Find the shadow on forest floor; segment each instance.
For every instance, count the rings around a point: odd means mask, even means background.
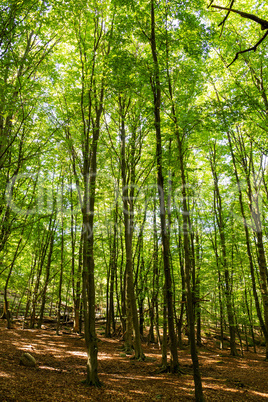
[[[194,401],[194,386],[189,349],[179,350],[179,360],[184,374],[180,375],[164,374],[157,374],[158,366],[161,361],[161,352],[157,346],[143,344],[145,355],[150,358],[143,362],[137,362],[124,355],[120,349],[123,342],[115,338],[111,339],[104,338],[99,329],[99,378],[105,385],[99,389],[85,387],[81,382],[85,379],[86,371],[86,353],[84,340],[79,336],[66,331],[59,336],[55,336],[55,331],[48,328],[44,330],[23,330],[18,327],[11,330],[6,330],[4,321],[0,319],[0,400],[4,402],[19,401],[35,402],[42,401],[147,401]],[[259,347],[257,355],[250,351],[245,353],[245,357],[231,358],[227,349],[222,351],[216,348],[215,338],[204,339],[205,346],[199,349],[200,366],[203,382],[204,393],[207,401],[263,401],[268,400],[268,362],[264,362],[264,349]],[[19,365],[19,360],[23,352],[28,352],[36,358],[37,368],[29,368]]]

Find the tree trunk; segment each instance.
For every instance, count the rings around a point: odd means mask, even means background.
[[[39,316],[37,327],[40,329],[42,325],[43,321],[44,309],[45,311],[46,297],[47,289],[49,281],[50,273],[51,260],[52,258],[54,243],[54,233],[51,233],[50,244],[48,255],[48,258],[46,268],[46,276],[42,294],[42,298]]]
[[[107,283],[107,305],[106,320],[105,337],[111,337],[112,335],[111,330],[111,326],[114,334],[115,330],[115,324],[114,301],[114,294],[115,280],[117,265],[117,233],[118,211],[118,204],[116,201],[116,205],[114,213],[114,223],[112,235],[112,241],[110,253],[110,261],[109,265],[110,271],[110,282]]]
[[[215,196],[214,201],[214,208],[216,216],[219,233],[221,249],[222,256],[221,261],[224,273],[225,289],[225,295],[229,328],[230,338],[230,347],[231,355],[236,356],[238,354],[236,349],[235,336],[235,323],[233,307],[232,300],[232,296],[230,279],[230,275],[228,267],[227,258],[226,244],[225,237],[225,230],[223,218],[222,201],[219,186],[218,176],[216,170],[216,149],[214,144],[211,150],[210,159],[211,169],[214,182],[214,192]]]
[[[83,221],[83,272],[82,276],[83,280],[83,299],[84,311],[85,339],[88,353],[87,370],[87,377],[85,381],[87,385],[100,386],[101,384],[98,377],[97,366],[97,361],[98,347],[95,326],[95,283],[94,272],[95,268],[93,251],[94,249],[94,235],[93,230],[96,184],[97,162],[97,151],[100,128],[100,120],[102,109],[103,90],[102,89],[100,108],[98,109],[95,123],[93,127],[93,136],[91,150],[91,160],[89,160],[89,149],[84,156],[84,199],[82,211]]]
[[[130,161],[130,181],[130,190],[128,186],[126,159],[126,144],[125,139],[126,135],[125,130],[125,118],[130,101],[126,102],[126,99],[122,99],[120,94],[119,100],[121,123],[121,159],[122,191],[125,239],[126,261],[126,325],[127,323],[126,331],[125,348],[129,353],[132,346],[132,327],[134,330],[134,340],[135,358],[143,360],[145,357],[143,353],[141,343],[136,300],[134,285],[132,261],[132,248],[133,226],[133,219],[134,207],[133,202],[134,194],[133,194],[135,182],[135,166],[133,166],[133,161]]]
[[[83,262],[83,234],[81,233],[79,249],[78,265],[77,274],[76,280],[75,281],[74,270],[74,261],[72,262],[73,266],[73,296],[74,314],[74,318],[73,331],[79,333],[80,331],[80,320],[81,298],[81,277]]]
[[[63,276],[64,256],[64,233],[63,222],[63,218],[62,216],[62,220],[61,237],[61,256],[60,273],[60,277],[58,295],[58,302],[57,313],[57,317],[56,334],[59,335],[60,322],[61,318],[61,309],[62,289]]]
[[[168,341],[167,340],[167,328],[168,326],[167,313],[168,315],[167,308],[166,289],[166,286],[164,286],[163,291],[163,329],[162,346],[162,355],[161,368],[164,372],[165,371],[168,369],[167,354]]]
[[[201,402],[205,400],[204,398],[202,386],[201,376],[199,367],[199,363],[196,346],[195,331],[194,304],[193,303],[193,289],[191,283],[191,267],[190,244],[190,228],[189,213],[187,204],[186,183],[185,169],[184,165],[183,154],[182,142],[179,136],[179,134],[177,131],[177,138],[179,154],[180,167],[181,173],[182,190],[182,194],[183,224],[183,239],[184,247],[185,269],[186,284],[187,298],[187,306],[189,333],[191,356],[193,364],[194,377],[195,389],[195,400]]]
[[[257,253],[260,276],[260,285],[264,311],[264,321],[263,319],[256,287],[255,273],[253,260],[250,243],[250,236],[244,207],[241,187],[238,174],[231,136],[229,132],[227,132],[228,138],[233,164],[239,195],[239,201],[244,227],[246,239],[247,253],[249,261],[253,293],[258,318],[265,338],[266,350],[266,360],[268,360],[268,298],[267,267],[263,242],[262,235],[261,221],[259,212],[258,197],[256,200],[256,204],[254,209],[253,201],[252,188],[250,180],[250,160],[248,165],[247,162],[247,156],[245,153],[245,147],[242,138],[237,139],[239,145],[239,149],[242,154],[242,165],[246,178],[248,190],[247,192],[248,196],[251,215],[255,226],[257,241]]]
[[[165,282],[167,302],[168,325],[170,341],[171,360],[170,364],[172,373],[178,372],[179,368],[177,345],[176,335],[174,325],[173,298],[170,264],[169,237],[167,232],[166,215],[165,196],[164,179],[162,171],[162,149],[161,126],[160,110],[161,104],[161,91],[160,76],[156,44],[155,25],[155,9],[154,0],[151,0],[151,30],[150,43],[154,67],[154,73],[151,79],[151,84],[154,102],[154,120],[156,139],[156,151],[157,173],[157,180],[160,211],[161,236],[162,240]]]
[[[9,303],[7,294],[9,282],[13,269],[18,253],[20,245],[22,241],[22,233],[21,236],[15,251],[12,262],[11,261],[9,272],[6,281],[4,289],[4,313],[2,318],[6,318],[7,322],[7,329],[11,329],[12,325],[12,319],[11,314],[9,308]]]
[[[196,237],[197,248],[196,253],[196,266],[197,264],[196,271],[196,276],[195,297],[195,307],[196,313],[197,331],[196,329],[197,335],[197,345],[200,346],[202,345],[201,336],[201,305],[199,299],[200,301],[200,263],[201,265],[200,256],[200,249],[199,236],[197,232]]]

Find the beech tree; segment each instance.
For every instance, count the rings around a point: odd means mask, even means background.
[[[140,1],[111,0],[61,3],[50,1],[5,2],[0,4],[0,241],[0,282],[2,315],[12,327],[12,315],[23,315],[24,326],[41,328],[44,320],[57,320],[56,333],[61,334],[62,316],[73,307],[73,331],[84,334],[87,348],[87,385],[101,386],[98,370],[98,341],[96,333],[96,312],[106,318],[106,336],[122,335],[129,352],[134,347],[136,360],[144,359],[142,341],[155,342],[162,346],[162,370],[180,374],[178,351],[188,340],[192,357],[196,400],[204,400],[197,352],[203,341],[206,328],[213,328],[233,356],[243,352],[243,337],[254,340],[257,330],[263,334],[268,359],[267,202],[268,193],[267,176],[267,34],[266,5],[250,1],[245,4],[237,0],[227,4],[212,1],[209,8],[204,2]],[[172,357],[168,363],[168,346]]]

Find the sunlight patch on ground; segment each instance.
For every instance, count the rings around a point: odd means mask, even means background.
[[[53,346],[31,343],[33,344],[23,344],[17,345],[17,343],[13,342],[13,345],[17,347],[18,349],[19,350],[37,353],[38,354],[42,354],[43,352],[42,348],[44,348],[46,352],[53,353],[59,353],[59,347],[54,347],[54,344]],[[58,356],[59,358],[59,355]],[[61,355],[60,356],[61,358]]]
[[[268,393],[263,393],[256,391],[251,390],[247,391],[250,392],[252,394],[267,398],[268,398]]]
[[[139,394],[136,396],[140,395],[144,395],[147,393],[145,391],[135,390],[131,390],[131,393],[135,394]]]
[[[105,342],[108,343],[116,344],[120,344],[120,342],[116,339],[105,338]]]
[[[208,365],[206,366],[214,364],[216,363],[217,365],[217,361],[215,361],[215,357],[212,357],[210,358],[206,356],[200,356],[200,363],[203,359],[204,360],[206,365]],[[220,357],[218,360],[219,363],[220,359]]]
[[[194,389],[192,385],[191,384],[191,387],[189,383],[189,387],[181,386],[180,385],[178,389],[181,391],[181,390],[187,393],[190,391],[190,392],[194,391]]]
[[[15,377],[13,375],[2,372],[0,372],[0,377],[9,378]]]
[[[43,369],[53,371],[61,372],[63,370],[55,368],[54,367],[44,366],[39,366],[39,369]]]
[[[27,351],[31,351],[35,350],[36,346],[34,346],[31,344],[23,344],[16,347],[20,350]],[[13,342],[13,345],[16,346],[16,343]]]
[[[202,377],[202,381],[205,387],[205,383],[208,382],[210,387],[210,383],[211,381],[216,382],[214,381],[222,383],[226,380],[222,378],[217,378],[211,377],[205,376],[207,377]]]
[[[73,356],[80,357],[87,357],[87,353],[86,352],[70,351],[66,353],[68,353],[68,354]]]
[[[242,394],[244,390],[242,389],[238,389],[227,387],[223,387],[222,384],[216,385],[210,383],[206,386],[203,387],[206,389],[212,389],[218,392],[221,391],[224,395],[224,392],[231,392],[233,394],[241,395],[241,392]]]
[[[225,391],[231,392],[236,394],[240,394],[241,393],[241,389],[237,389],[228,387],[225,388],[225,387],[220,390]]]
[[[62,359],[66,357],[67,356],[65,356],[61,354],[55,354],[54,353],[53,358],[58,359]]]
[[[109,360],[107,359],[111,360],[115,358],[114,357],[108,354],[102,352],[101,354],[99,351],[98,356],[98,360]]]
[[[153,380],[164,384],[165,385],[173,386],[174,382],[163,377],[146,375],[146,377],[137,375],[133,376],[126,374],[127,375],[108,373],[110,374],[102,373],[102,375],[107,375],[109,379],[109,381],[114,381],[125,380],[129,381],[130,380],[140,381],[145,382],[143,381]],[[185,383],[190,386],[191,388],[193,384],[193,380],[190,380]]]
[[[114,383],[120,382],[120,379],[118,378],[112,378],[112,375],[110,374],[108,375],[107,373],[108,379],[108,381]],[[101,373],[103,377],[105,374],[105,373]],[[112,390],[111,391],[112,393]]]
[[[80,401],[84,400],[88,402],[89,401],[88,396],[87,396],[80,394],[79,397],[78,401],[79,400]]]

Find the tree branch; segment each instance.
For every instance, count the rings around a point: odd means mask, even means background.
[[[235,9],[223,7],[215,5],[210,6],[213,8],[216,8],[222,10],[227,10],[228,12],[228,13],[224,20],[219,25],[219,26],[223,24],[226,20],[228,16],[231,11],[238,14],[242,17],[248,19],[250,19],[260,24],[261,25],[261,29],[264,30],[268,29],[268,21],[260,18],[252,14],[240,11]],[[232,7],[232,5],[234,1],[235,0],[233,0],[231,4]]]
[[[221,37],[224,27],[225,23],[228,18],[235,0],[232,0],[228,11],[226,15],[219,25],[220,26],[222,26],[220,36]],[[212,7],[214,7],[213,5]]]
[[[263,37],[252,47],[244,50],[242,51],[237,52],[234,59],[233,60],[227,67],[227,68],[231,66],[238,58],[239,54],[242,54],[247,52],[254,51],[254,52],[256,51],[258,46],[261,44],[268,34],[268,30],[267,30]]]
[[[263,36],[254,46],[244,50],[237,52],[234,59],[233,60],[227,67],[227,68],[231,66],[238,58],[239,54],[241,54],[252,51],[256,51],[258,46],[262,43],[268,34],[268,21],[258,17],[255,15],[245,12],[237,10],[232,8],[233,5],[235,0],[231,1],[230,7],[222,7],[217,5],[213,5],[214,0],[211,0],[209,7],[228,11],[227,15],[225,16],[223,20],[219,25],[220,27],[222,24],[222,28],[220,36],[221,36],[223,29],[225,23],[231,11],[232,12],[233,12],[240,15],[241,17],[252,20],[252,21],[256,22],[261,25],[261,29],[263,30],[267,30],[265,34]]]

